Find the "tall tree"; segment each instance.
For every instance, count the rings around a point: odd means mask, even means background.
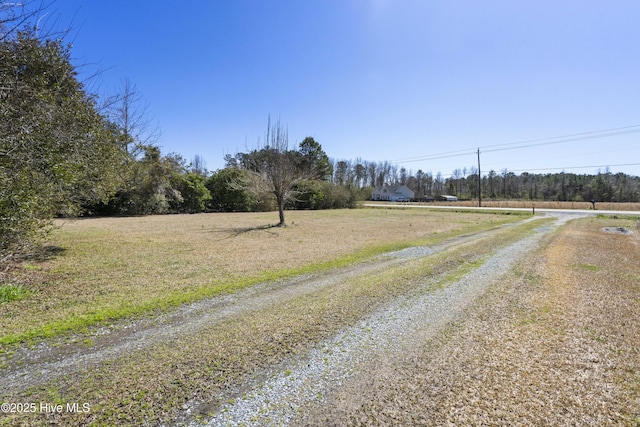
[[[334,182],[338,185],[345,185],[347,182],[348,165],[349,167],[348,161],[341,160],[336,162],[335,171],[335,175]]]
[[[243,189],[234,189],[232,184],[245,182],[247,171],[236,167],[228,167],[215,172],[206,180],[205,185],[211,195],[211,199],[208,204],[210,209],[217,211],[228,212],[240,212],[253,210],[256,204],[255,198],[247,191]]]
[[[307,169],[307,172],[309,176],[315,179],[326,181],[330,180],[333,174],[333,167],[327,155],[320,144],[311,137],[306,137],[299,145],[299,152],[302,156],[303,163],[302,167]]]
[[[44,230],[55,214],[75,215],[81,212],[83,204],[107,200],[119,185],[121,178],[120,168],[125,161],[106,120],[99,114],[94,97],[86,93],[70,60],[70,49],[59,40],[41,40],[31,31],[18,31],[0,38],[0,222],[0,251],[6,251],[30,242],[40,231]]]
[[[355,185],[359,188],[365,186],[363,185],[366,180],[366,169],[361,160],[357,158],[354,168]]]
[[[174,173],[171,180],[171,186],[180,193],[181,202],[173,208],[178,212],[189,213],[195,213],[204,212],[207,204],[211,199],[211,195],[209,190],[205,185],[205,176],[201,174],[192,172],[184,174]]]
[[[142,95],[130,80],[124,79],[121,83],[121,92],[108,98],[103,108],[106,110],[110,121],[115,125],[118,131],[118,138],[119,142],[125,151],[133,158],[144,155],[145,147],[156,146],[161,136],[161,132],[158,126],[153,124],[148,112],[148,105],[143,99]]]
[[[207,176],[208,172],[207,170],[207,166],[206,162],[202,156],[198,154],[196,154],[193,158],[192,162],[191,163],[191,172],[195,174],[203,176]]]
[[[113,214],[136,215],[163,214],[183,211],[183,205],[185,199],[178,187],[189,190],[184,184],[182,177],[187,173],[186,163],[182,157],[173,153],[162,157],[159,147],[147,146],[142,148],[144,153],[140,159],[130,161],[129,169],[130,173],[127,178],[127,183],[110,202],[109,210]]]

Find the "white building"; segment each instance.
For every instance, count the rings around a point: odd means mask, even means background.
[[[385,184],[385,185],[376,187],[372,194],[372,200],[385,201],[408,201],[414,198],[415,194],[411,189],[404,185],[396,186],[390,186]]]

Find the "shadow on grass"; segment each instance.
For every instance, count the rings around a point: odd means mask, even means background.
[[[267,225],[258,226],[250,227],[243,227],[230,229],[229,231],[232,237],[237,237],[244,234],[254,231],[264,231],[270,234],[274,235],[278,234],[270,230],[274,228],[281,228],[284,226],[277,224],[269,224]]]
[[[0,285],[9,284],[16,284],[20,286],[26,285],[27,287],[44,283],[48,280],[48,275],[38,264],[45,262],[63,254],[67,250],[61,247],[50,245],[33,248],[28,252],[15,255],[0,260]],[[6,301],[8,296],[0,296]]]
[[[63,254],[68,250],[60,246],[52,245],[47,245],[35,248],[29,253],[24,255],[24,260],[27,261],[43,262],[54,258]]]
[[[244,235],[251,232],[258,231],[262,231],[271,235],[276,236],[278,234],[271,230],[284,227],[282,225],[274,224],[268,224],[266,225],[243,227],[223,228],[219,228],[212,231],[223,236],[219,240],[234,238]]]
[[[62,254],[68,250],[60,246],[50,245],[38,246],[31,248],[27,251],[11,254],[3,258],[0,258],[0,270],[8,271],[17,267],[22,263],[27,262],[33,262],[38,263],[50,260]]]

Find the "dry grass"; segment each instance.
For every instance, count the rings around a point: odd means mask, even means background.
[[[413,260],[389,271],[372,273],[346,281],[339,281],[319,291],[273,305],[207,328],[194,336],[184,336],[123,357],[113,363],[28,391],[29,400],[90,402],[92,410],[87,414],[62,414],[45,418],[40,414],[9,419],[8,423],[19,420],[27,425],[42,425],[48,422],[64,425],[78,425],[94,423],[98,425],[127,425],[156,424],[160,421],[171,422],[185,403],[208,402],[196,408],[196,413],[205,417],[221,403],[241,392],[240,385],[264,369],[272,369],[291,356],[334,334],[391,299],[414,290],[416,281],[421,277],[440,274],[445,278],[486,254],[487,250],[505,246],[540,225],[538,221],[512,228],[504,228],[425,259]],[[341,219],[343,215],[374,216],[391,214],[390,222],[433,218],[445,218],[440,216],[397,216],[391,211],[363,211],[354,213],[332,213]],[[449,216],[474,222],[480,218]],[[11,401],[24,399],[24,396],[10,396]]]
[[[418,342],[413,353],[371,368],[363,378],[356,377],[323,405],[326,425],[511,425],[534,426],[561,425],[610,426],[636,426],[640,424],[640,320],[638,313],[640,299],[640,240],[637,234],[630,236],[601,233],[603,226],[634,227],[633,221],[594,219],[573,222],[547,242],[546,247],[480,300],[468,318],[452,326],[436,339]]]
[[[51,241],[54,246],[60,248],[55,256],[43,262],[25,265],[20,274],[28,270],[30,278],[36,275],[43,279],[26,283],[31,293],[25,298],[0,305],[0,320],[1,342],[8,343],[59,334],[116,318],[167,308],[263,281],[354,262],[376,253],[414,243],[432,241],[456,234],[483,229],[514,220],[512,216],[481,214],[460,214],[373,209],[307,212],[288,212],[289,227],[276,229],[268,225],[275,219],[273,213],[179,215],[130,218],[97,218],[61,222]]]

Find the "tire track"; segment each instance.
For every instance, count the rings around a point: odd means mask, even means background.
[[[401,357],[411,351],[417,337],[423,342],[439,334],[446,325],[465,316],[465,310],[496,281],[525,256],[537,248],[543,236],[573,217],[560,217],[554,226],[540,229],[534,234],[496,252],[484,264],[448,286],[432,292],[424,292],[432,283],[428,280],[420,284],[423,292],[397,299],[381,310],[312,349],[306,354],[286,366],[279,366],[269,378],[259,384],[253,384],[248,392],[241,398],[221,408],[217,415],[206,422],[209,427],[237,425],[255,426],[288,425],[298,418],[305,408],[323,401],[328,391],[338,387],[363,365],[378,359]],[[186,410],[185,416],[187,420],[195,404]],[[314,420],[305,420],[314,425]],[[194,427],[203,423],[192,423]]]

